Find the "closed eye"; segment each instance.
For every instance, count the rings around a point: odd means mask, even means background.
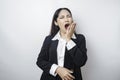
[[[67,18],[71,18],[71,15],[67,15]]]

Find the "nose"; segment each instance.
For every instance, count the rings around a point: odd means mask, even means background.
[[[66,16],[65,18],[65,22],[69,22],[69,20]]]

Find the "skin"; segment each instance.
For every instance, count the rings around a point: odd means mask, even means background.
[[[58,16],[57,21],[53,21],[55,22],[55,25],[59,26],[60,30],[60,34],[62,38],[66,40],[66,42],[69,42],[70,41],[75,29],[76,24],[73,22],[73,19],[70,13],[66,10],[61,10]],[[56,72],[62,79],[63,80],[72,80],[76,78],[72,75],[70,74],[73,73],[72,71],[66,68],[62,67],[58,67],[56,70]],[[70,24],[69,25],[66,29],[65,27],[66,24]]]

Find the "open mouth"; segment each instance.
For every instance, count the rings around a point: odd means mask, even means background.
[[[65,24],[65,28],[66,30],[69,26],[69,24]]]

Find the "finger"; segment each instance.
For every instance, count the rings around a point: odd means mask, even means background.
[[[73,23],[71,29],[74,29],[76,25],[76,23]]]
[[[75,28],[76,24],[76,23],[73,24]]]
[[[73,70],[70,70],[66,68],[64,68],[65,70],[66,71],[70,73],[73,73]]]
[[[74,72],[72,71],[67,69],[67,72],[72,73]]]
[[[65,76],[63,80],[68,80]]]
[[[70,27],[67,28],[67,33],[69,33],[70,29]]]
[[[71,79],[75,79],[75,77],[73,75],[69,74],[68,75]]]
[[[75,28],[74,24],[71,24],[71,26],[69,32],[74,32]]]
[[[73,79],[69,76],[69,75],[68,73],[65,77],[69,80]]]

